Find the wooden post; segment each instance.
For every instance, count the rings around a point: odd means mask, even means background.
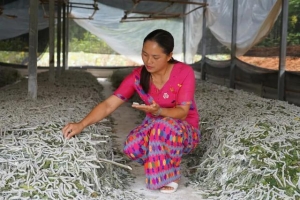
[[[230,88],[235,88],[235,73],[236,55],[236,48],[237,30],[237,24],[238,6],[238,0],[233,0],[233,8],[232,25],[232,30],[231,47],[231,58],[230,75]]]
[[[65,2],[63,2],[62,9],[63,14],[62,21],[63,22],[62,27],[62,55],[63,53],[62,58],[62,62],[63,66],[62,71],[65,71],[66,65],[65,67],[66,59],[66,6]]]
[[[279,66],[278,85],[278,99],[281,100],[285,100],[285,77],[286,57],[287,40],[288,20],[288,12],[289,0],[282,0],[282,11],[281,30],[281,39],[280,44],[281,42],[280,49]]]
[[[30,0],[30,13],[29,34],[29,55],[28,74],[29,74],[28,81],[28,97],[34,100],[37,98],[37,87],[38,89],[37,82],[37,54],[38,34],[38,9],[39,1],[35,0]]]
[[[49,81],[53,83],[55,82],[55,78],[54,61],[54,52],[55,40],[54,42],[55,34],[55,13],[55,0],[49,0]]]
[[[183,27],[182,40],[182,46],[183,56],[183,60],[186,64],[187,63],[186,56],[186,30],[185,19],[187,18],[183,17],[182,20]],[[185,10],[186,6],[183,6],[183,13],[185,13]]]
[[[59,0],[57,2],[57,67],[56,72],[57,70],[57,75],[60,76],[61,72],[61,1]]]
[[[65,67],[67,71],[69,68],[68,63],[68,59],[69,55],[68,57],[69,51],[69,19],[70,21],[69,17],[69,13],[70,11],[69,6],[69,2],[67,5],[67,14],[66,29],[66,60]]]
[[[205,64],[206,62],[206,7],[207,6],[203,7],[203,16],[202,33],[202,50],[201,67],[201,80],[205,80],[206,78]],[[202,3],[207,3],[207,0],[203,0],[205,1]]]

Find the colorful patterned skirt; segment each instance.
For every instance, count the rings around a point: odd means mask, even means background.
[[[124,153],[131,159],[145,166],[144,167],[146,178],[146,187],[149,189],[158,189],[173,181],[180,179],[180,166],[182,155],[191,152],[196,147],[200,140],[200,130],[196,129],[185,121],[166,117],[165,118],[159,117],[151,117],[147,116],[144,120],[143,123],[130,132],[125,142]]]

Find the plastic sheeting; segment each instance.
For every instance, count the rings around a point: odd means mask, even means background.
[[[17,37],[18,36],[29,32],[29,11],[30,13],[29,4],[29,0],[23,0],[21,1],[17,1],[7,4],[6,3],[3,7],[3,13],[0,17],[0,40]],[[44,12],[41,6],[39,6],[39,12],[38,19],[39,17],[38,26],[39,31],[48,27],[48,19],[44,17]],[[10,16],[17,16],[15,17],[8,17]]]
[[[76,19],[74,20],[78,24],[103,40],[115,51],[118,53],[126,56],[137,63],[142,64],[141,53],[143,41],[147,34],[156,29],[164,29],[172,33],[175,43],[173,54],[175,59],[182,61],[183,59],[183,46],[182,42],[183,32],[183,26],[182,19],[172,20],[157,20],[134,22],[126,22],[120,23],[121,18],[124,16],[124,10],[108,6],[103,4],[98,4],[100,10],[93,16],[94,20]],[[90,15],[91,11],[82,9],[72,9],[71,14],[75,17],[81,18],[85,18]],[[81,2],[92,3],[88,0],[85,0]]]
[[[269,32],[277,19],[277,18],[281,11],[282,0],[242,0],[238,0],[237,34],[236,49],[236,56],[240,56],[244,54],[252,47],[263,39]],[[229,49],[231,49],[232,23],[233,5],[233,0],[207,0],[206,25],[217,39],[219,41]],[[202,29],[203,9],[200,9],[193,12],[193,13],[186,17],[185,23],[186,47],[186,58],[187,62],[193,62],[193,57],[196,53],[198,45],[202,37]],[[186,7],[187,11],[192,10],[196,6],[190,5]],[[197,0],[199,2],[203,2],[198,0]]]
[[[130,8],[131,4],[123,0],[122,4],[115,1],[110,2],[110,5],[120,8],[123,6],[124,10],[110,7],[102,5],[101,4],[99,14],[95,17],[96,21],[84,21],[76,20],[77,23],[106,41],[116,52],[127,56],[136,62],[140,63],[139,53],[141,48],[141,43],[144,37],[151,29],[162,28],[170,31],[175,36],[175,48],[174,52],[177,59],[182,60],[183,50],[181,44],[185,44],[185,62],[192,63],[202,37],[203,9],[198,9],[185,17],[185,21],[177,20],[160,20],[137,22],[127,22],[122,24],[118,23],[123,16],[125,10]],[[281,0],[254,0],[250,1],[244,0],[238,0],[238,20],[237,39],[236,43],[237,47],[236,55],[239,56],[244,54],[252,47],[259,42],[268,34],[281,11]],[[233,0],[207,0],[208,5],[206,19],[207,26],[218,40],[224,45],[230,49],[231,47]],[[143,11],[147,8],[150,10],[154,9],[149,4],[139,4],[138,10]],[[186,6],[185,14],[198,6],[190,4]],[[184,36],[184,40],[180,35],[182,32],[183,22],[185,23]],[[192,1],[201,3],[204,1],[198,0]],[[82,13],[73,12],[75,16]],[[127,48],[130,43],[130,49]],[[109,23],[109,28],[106,27]]]
[[[183,51],[185,54],[187,63],[192,63],[202,37],[202,31],[203,9],[198,9],[186,16],[184,21],[182,18],[134,22],[129,22],[119,23],[124,15],[124,11],[132,9],[133,3],[129,0],[118,0],[104,1],[107,5],[98,3],[100,10],[96,12],[92,20],[77,19],[76,22],[81,26],[105,41],[109,45],[118,53],[126,56],[137,63],[142,63],[140,54],[144,37],[150,32],[155,29],[161,28],[169,31],[173,34],[175,41],[174,57],[179,60],[183,60]],[[276,20],[281,10],[281,4],[282,0],[238,0],[238,10],[237,49],[236,56],[242,55],[266,36]],[[233,0],[207,0],[208,5],[206,18],[207,26],[218,40],[223,44],[230,49],[231,45]],[[28,12],[29,4],[29,0],[22,0],[4,6],[4,14],[17,15],[16,19],[10,19],[1,14],[0,18],[0,40],[20,35],[28,32],[29,24],[29,16]],[[166,3],[155,3],[141,3],[135,9],[139,11],[158,11],[164,7]],[[88,18],[93,12],[87,9],[73,8],[71,14],[75,17]],[[39,30],[48,27],[48,19],[43,17],[43,12],[40,5],[39,20]],[[176,4],[169,8],[168,12],[184,12],[181,4]],[[185,13],[189,12],[197,6],[195,5],[187,5]],[[86,3],[93,4],[94,0],[82,0],[81,3]],[[193,2],[197,2],[204,3],[201,0],[193,0]],[[69,2],[79,2],[73,0]]]
[[[261,40],[271,29],[281,11],[281,0],[250,0],[237,0],[238,4],[237,31],[237,42],[236,40],[237,50],[236,55],[239,56],[245,53],[253,46]],[[208,15],[207,20],[208,26],[211,31],[220,42],[229,48],[231,47],[232,13],[233,1],[209,0],[209,4],[212,5],[208,7]]]

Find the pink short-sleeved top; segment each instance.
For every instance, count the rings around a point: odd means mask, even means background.
[[[195,88],[195,78],[193,69],[189,65],[179,62],[174,64],[168,81],[165,83],[161,89],[157,89],[151,81],[150,88],[148,94],[142,91],[140,84],[140,76],[142,67],[135,68],[122,82],[119,87],[115,90],[114,95],[125,101],[127,101],[136,91],[147,106],[152,103],[151,99],[153,100],[163,108],[172,108],[178,105],[191,104],[190,109],[187,116],[185,120],[194,127],[197,128],[199,127],[199,114],[195,102],[194,98]],[[149,112],[147,115],[152,116]]]

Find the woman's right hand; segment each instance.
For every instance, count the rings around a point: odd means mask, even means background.
[[[62,130],[63,134],[65,138],[69,139],[74,136],[80,133],[84,128],[84,126],[80,123],[68,123]]]

